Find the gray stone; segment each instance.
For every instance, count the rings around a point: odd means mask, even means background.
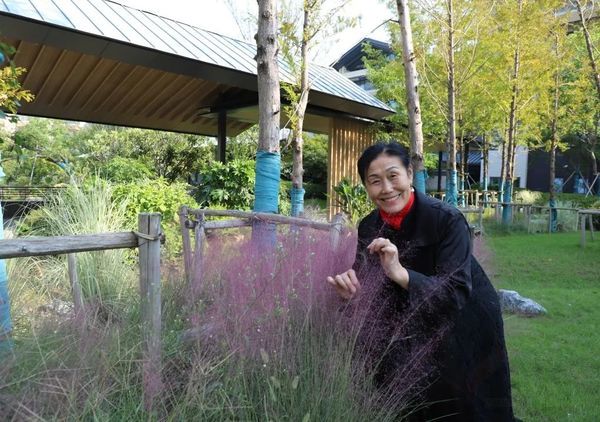
[[[528,316],[534,316],[547,314],[547,310],[541,305],[531,299],[523,297],[515,291],[509,290],[505,290],[499,289],[498,293],[502,310],[503,312],[512,313]]]

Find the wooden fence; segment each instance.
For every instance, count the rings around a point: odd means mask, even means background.
[[[158,378],[161,385],[161,296],[160,273],[160,243],[163,238],[160,228],[160,213],[141,213],[138,218],[138,231],[68,236],[38,237],[28,237],[0,240],[0,259],[67,254],[68,270],[76,313],[83,311],[85,306],[77,276],[75,253],[81,252],[129,248],[139,248],[139,261],[142,326],[142,343],[144,402],[146,409],[150,410],[161,388],[155,385]]]
[[[488,204],[496,202],[498,197],[498,192],[496,191],[463,190],[458,192],[457,200],[459,204],[467,208],[475,208],[486,207]],[[428,192],[428,194],[443,201],[445,200],[446,195],[446,191],[437,192]]]
[[[0,186],[0,201],[25,201],[36,200],[40,201],[52,194],[59,192],[66,188],[62,187],[36,186]]]
[[[206,238],[206,230],[214,230],[252,226],[254,222],[259,222],[289,225],[299,227],[306,227],[329,232],[331,245],[334,250],[339,246],[340,237],[342,229],[343,215],[338,213],[334,218],[332,223],[319,222],[306,219],[275,214],[250,212],[231,210],[191,209],[184,205],[179,212],[180,223],[183,242],[184,264],[186,278],[189,283],[198,283],[202,280],[203,251]],[[224,220],[207,221],[207,217],[230,217],[230,219]],[[190,230],[194,230],[195,243],[192,248]]]

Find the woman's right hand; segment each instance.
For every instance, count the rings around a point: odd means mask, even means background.
[[[360,284],[353,269],[349,269],[349,270],[343,273],[336,275],[333,277],[327,277],[327,282],[333,286],[338,294],[344,299],[348,300],[354,297],[360,289]]]

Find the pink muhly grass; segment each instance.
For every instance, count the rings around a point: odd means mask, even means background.
[[[328,234],[309,229],[292,229],[279,236],[276,248],[267,254],[257,250],[249,239],[233,244],[220,237],[211,239],[204,255],[202,286],[193,286],[198,290],[203,307],[189,306],[193,313],[188,319],[197,327],[204,327],[206,336],[201,342],[219,344],[245,361],[254,362],[257,368],[277,368],[278,372],[290,375],[302,374],[319,380],[314,395],[336,394],[335,386],[345,377],[351,380],[353,400],[368,409],[380,409],[379,414],[394,419],[402,409],[415,404],[420,394],[435,375],[431,360],[447,327],[442,326],[424,329],[419,322],[425,312],[431,312],[436,298],[429,298],[417,307],[399,312],[393,308],[393,285],[391,290],[379,268],[363,272],[359,278],[363,287],[359,295],[349,302],[342,301],[325,281],[327,276],[337,274],[350,268],[354,262],[356,247],[356,234],[345,234],[338,250],[334,252],[330,246]],[[388,367],[391,359],[381,357],[404,353],[400,363],[393,362],[394,367]],[[446,294],[446,283],[442,281],[432,296]],[[382,368],[389,373],[381,376]],[[306,374],[307,369],[316,373]]]

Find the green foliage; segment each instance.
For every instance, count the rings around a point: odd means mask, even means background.
[[[254,204],[255,164],[253,160],[235,159],[224,164],[220,162],[212,162],[203,167],[200,173],[200,178],[195,197],[201,207],[242,210],[251,210]],[[279,213],[284,214],[289,214],[291,207],[288,190],[282,182],[280,186],[279,199]]]
[[[430,172],[437,171],[439,158],[437,153],[425,153],[424,156],[424,166],[426,170]]]
[[[85,168],[90,173],[103,173],[103,167],[107,165],[117,157],[136,160],[142,163],[152,171],[152,176],[156,178],[163,178],[169,182],[184,181],[201,166],[214,159],[215,149],[215,139],[200,136],[150,130],[109,127],[94,125],[76,133],[77,142],[73,146],[80,158],[80,168]]]
[[[167,258],[173,258],[179,256],[182,250],[182,243],[178,215],[179,208],[183,205],[187,205],[193,208],[197,207],[195,200],[187,193],[188,185],[181,183],[169,183],[163,179],[156,179],[115,185],[113,199],[117,204],[126,204],[124,215],[127,228],[131,230],[137,230],[138,222],[138,214],[144,212],[157,212],[161,214],[161,225],[166,238],[164,249]]]
[[[333,188],[336,195],[335,199],[343,212],[349,216],[352,223],[356,225],[359,221],[373,210],[373,204],[368,197],[365,189],[362,184],[352,184],[349,180],[344,178],[338,185]]]
[[[33,119],[26,124],[20,127],[10,136],[5,136],[4,141],[0,147],[3,156],[2,165],[6,174],[5,182],[10,185],[52,185],[69,182],[74,169],[73,164],[75,157],[71,148],[74,132],[62,121],[43,119]]]
[[[137,159],[118,157],[114,157],[104,166],[99,169],[99,176],[104,179],[116,183],[128,183],[152,178],[153,173],[149,167],[144,163]]]
[[[15,66],[12,60],[8,60],[8,67],[4,65],[4,61],[15,53],[15,48],[0,41],[0,66],[4,66],[0,69],[0,119],[5,115],[1,110],[6,110],[11,113],[16,113],[22,102],[29,102],[34,99],[34,95],[28,90],[22,89],[21,84],[19,80],[26,71],[24,68]]]
[[[258,124],[235,136],[227,139],[226,151],[227,161],[230,161],[235,159],[246,160],[254,160],[258,149]]]
[[[328,143],[328,137],[323,135],[304,134],[303,157],[303,168],[304,170],[303,181],[325,186],[327,182]],[[292,166],[292,149],[282,144],[282,160],[281,177],[287,180],[291,180]]]
[[[125,216],[128,228],[137,228],[138,214],[142,212],[156,212],[161,213],[163,223],[166,224],[173,222],[178,222],[178,211],[180,206],[185,204],[195,208],[196,204],[192,197],[187,192],[188,186],[183,183],[175,183],[169,184],[165,179],[158,179],[132,183],[115,185],[113,197],[117,203],[126,203]]]
[[[201,207],[224,208],[230,209],[249,210],[252,208],[254,197],[255,169],[255,165],[254,161],[236,159],[225,164],[218,162],[213,162],[202,168],[196,196],[197,200]]]

